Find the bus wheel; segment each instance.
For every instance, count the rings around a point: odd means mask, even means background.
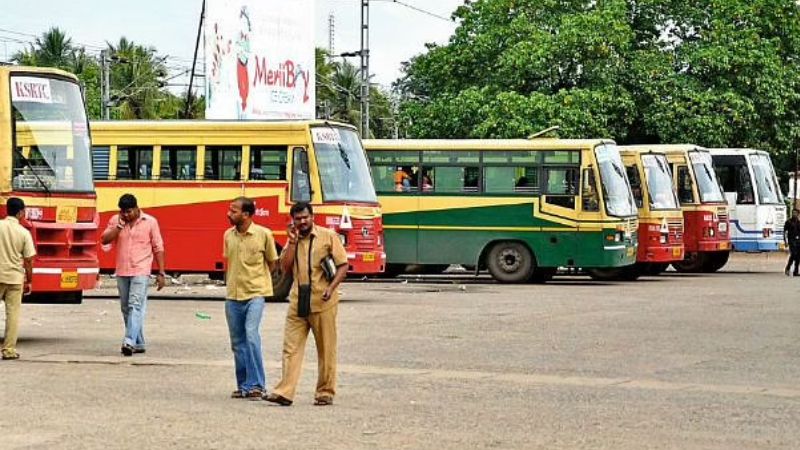
[[[552,280],[552,279],[557,272],[557,268],[547,268],[537,267],[534,271],[529,281],[531,283],[538,284],[542,284]]]
[[[703,269],[704,273],[713,273],[718,271],[727,264],[730,256],[730,252],[726,251],[718,252],[711,253],[707,259]]]
[[[517,242],[501,242],[494,245],[489,252],[487,258],[487,263],[488,269],[495,280],[504,283],[519,283],[527,281],[532,275],[535,266],[532,253],[525,245]]]
[[[293,278],[292,274],[283,274],[279,268],[272,272],[272,276],[273,296],[264,298],[268,302],[287,302],[293,282]]]
[[[664,272],[668,268],[669,264],[667,263],[648,263],[644,268],[644,274],[646,275],[655,276],[659,275]]]
[[[691,252],[692,253],[687,252],[684,260],[677,262],[673,262],[672,265],[678,273],[697,273],[702,272],[707,260],[707,253]]]

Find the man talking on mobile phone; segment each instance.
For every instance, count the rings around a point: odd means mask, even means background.
[[[125,332],[121,352],[125,356],[131,356],[135,353],[144,353],[146,349],[143,331],[149,282],[154,256],[158,266],[157,290],[162,290],[166,283],[164,245],[157,220],[139,209],[136,197],[131,194],[125,194],[120,197],[118,204],[120,212],[111,218],[101,238],[103,245],[117,243],[116,276],[122,314],[125,324]]]
[[[290,295],[290,302],[285,322],[281,380],[270,394],[264,396],[264,400],[287,407],[293,403],[296,387],[300,377],[306,342],[309,330],[313,331],[318,357],[318,377],[314,405],[321,406],[332,405],[336,389],[337,333],[337,314],[339,297],[337,287],[346,278],[348,265],[346,252],[336,232],[327,228],[315,226],[312,205],[300,201],[291,207],[290,214],[293,222],[289,227],[287,244],[281,255],[280,262],[283,273],[293,273],[294,280]],[[323,267],[327,260],[331,260],[336,272],[327,276]]]

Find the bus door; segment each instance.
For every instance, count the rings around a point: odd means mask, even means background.
[[[249,164],[245,165],[247,180],[244,184],[244,195],[256,201],[255,221],[259,224],[273,230],[277,242],[282,246],[285,240],[287,226],[290,219],[281,215],[280,210],[287,208],[287,204],[281,204],[281,200],[292,201],[298,201],[310,198],[310,178],[308,172],[308,155],[304,147],[268,146],[252,145],[249,149]],[[293,162],[291,172],[288,164],[290,154]]]
[[[542,169],[542,184],[539,208],[543,219],[559,225],[554,227],[543,227],[543,251],[537,250],[537,257],[540,265],[551,267],[566,266],[574,266],[575,254],[577,250],[577,240],[576,232],[581,233],[583,228],[592,226],[588,223],[584,223],[579,219],[579,203],[580,169],[579,165],[544,165]]]
[[[713,163],[716,174],[721,184],[729,207],[731,224],[731,237],[734,241],[749,237],[744,235],[747,230],[757,230],[755,192],[750,171],[745,155],[713,155]]]

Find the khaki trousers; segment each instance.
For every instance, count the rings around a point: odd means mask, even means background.
[[[16,354],[16,345],[18,337],[18,331],[19,317],[23,293],[23,285],[9,284],[0,283],[0,297],[5,303],[6,320],[5,327],[4,340],[2,348],[2,354],[9,356]]]
[[[306,318],[299,318],[296,313],[296,308],[290,307],[286,317],[282,363],[282,378],[272,392],[293,401],[298,382],[301,374],[305,347],[309,329],[314,333],[318,357],[318,377],[315,398],[326,397],[332,398],[335,394],[336,380],[337,346],[337,330],[336,326],[338,304],[324,311],[317,313],[312,313]]]

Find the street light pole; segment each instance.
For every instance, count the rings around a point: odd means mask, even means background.
[[[362,0],[361,9],[361,49],[360,53],[361,59],[361,116],[362,120],[361,127],[362,138],[370,138],[370,87],[369,64],[369,0]]]

